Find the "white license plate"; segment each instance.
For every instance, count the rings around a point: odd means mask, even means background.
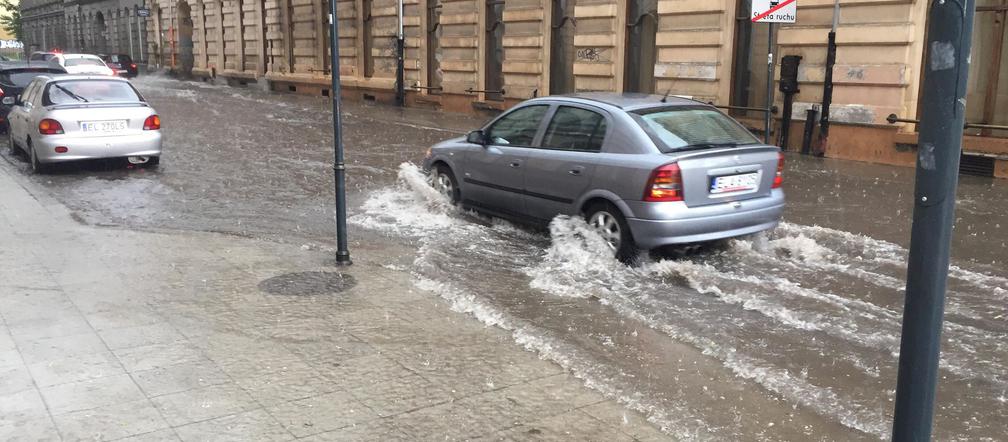
[[[80,123],[81,131],[89,133],[111,133],[123,131],[127,128],[127,120],[111,120],[109,121],[89,121]]]
[[[759,181],[759,173],[750,173],[735,175],[715,177],[711,182],[710,191],[711,194],[719,194],[754,190],[758,187]]]

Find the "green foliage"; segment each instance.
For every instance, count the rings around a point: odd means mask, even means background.
[[[0,0],[0,9],[7,12],[4,14],[0,14],[0,27],[14,35],[18,41],[23,41],[22,22],[21,13],[18,0]]]

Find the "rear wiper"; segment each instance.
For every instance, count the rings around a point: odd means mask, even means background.
[[[90,101],[85,98],[78,95],[68,89],[57,84],[55,84],[52,86],[62,91],[68,95],[72,98],[76,99],[78,101],[87,103]]]

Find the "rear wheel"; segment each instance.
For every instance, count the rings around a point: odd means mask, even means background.
[[[436,190],[453,204],[457,204],[461,199],[457,181],[451,169],[443,164],[438,164],[432,175],[432,185]]]
[[[607,203],[599,203],[591,205],[586,212],[585,217],[590,227],[600,235],[612,251],[617,259],[626,264],[635,264],[639,255],[639,251],[626,221],[620,210],[611,204]]]
[[[38,174],[44,174],[47,170],[46,165],[42,163],[39,159],[35,149],[32,145],[31,140],[29,140],[27,148],[29,152],[30,159],[33,173]]]
[[[16,144],[11,130],[8,128],[8,145],[9,153],[13,156],[17,156],[19,153],[19,149]]]

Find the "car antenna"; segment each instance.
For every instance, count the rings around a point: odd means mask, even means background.
[[[667,98],[668,98],[671,92],[671,88],[669,88],[664,95],[660,102],[665,103],[667,102]]]

